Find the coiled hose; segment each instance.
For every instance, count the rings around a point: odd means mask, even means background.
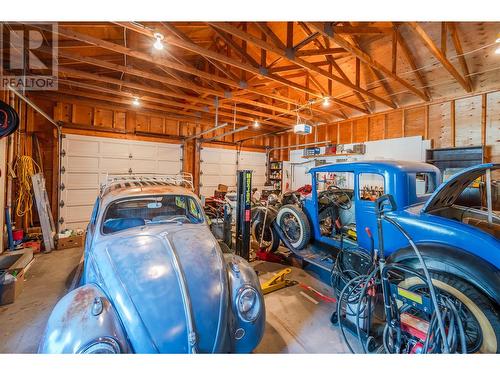
[[[33,197],[32,193],[33,189],[31,177],[40,172],[40,167],[30,156],[25,155],[18,157],[14,165],[14,169],[18,178],[19,188],[18,195],[16,201],[16,215],[23,218],[26,214],[26,219],[32,226],[32,215]]]

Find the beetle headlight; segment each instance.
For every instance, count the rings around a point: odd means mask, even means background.
[[[115,340],[111,338],[101,338],[88,344],[85,348],[80,351],[81,354],[118,354],[121,352],[119,344]]]
[[[237,296],[236,302],[237,308],[239,315],[244,321],[251,322],[255,321],[258,317],[260,313],[261,307],[261,303],[260,299],[259,294],[254,288],[249,286],[244,286],[240,291]]]

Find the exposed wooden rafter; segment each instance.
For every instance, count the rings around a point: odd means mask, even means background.
[[[335,43],[348,51],[365,63],[397,82],[422,99],[428,101],[429,99],[425,93],[411,84],[411,83],[403,79],[392,72],[359,48],[353,45],[339,35],[332,32],[328,24],[324,23],[307,23],[314,30],[321,33],[329,38]]]
[[[429,50],[443,66],[455,79],[464,89],[467,93],[472,91],[472,87],[469,81],[464,78],[451,63],[444,54],[442,50],[438,47],[432,39],[420,25],[416,22],[410,22],[409,24],[424,44]]]

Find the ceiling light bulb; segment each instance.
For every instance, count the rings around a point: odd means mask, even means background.
[[[259,128],[260,127],[260,123],[258,121],[254,121],[254,126],[253,124],[254,128]]]
[[[496,43],[500,43],[500,32],[499,34],[498,32],[497,37],[495,41]]]
[[[495,50],[495,54],[500,55],[500,47],[499,47]]]
[[[330,101],[329,97],[325,97],[323,100],[323,104],[322,102],[323,107],[328,107],[330,105]]]
[[[162,41],[164,38],[164,36],[160,33],[156,33],[155,32],[154,37],[156,40],[153,45],[155,49],[160,50],[162,50],[164,46]]]
[[[138,97],[134,98],[132,104],[135,106],[140,106],[140,102],[138,98],[136,98]]]

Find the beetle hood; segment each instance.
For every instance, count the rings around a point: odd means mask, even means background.
[[[199,225],[180,225],[171,224],[138,228],[127,231],[126,237],[116,237],[102,244],[101,253],[106,255],[113,269],[112,275],[103,275],[104,280],[111,278],[110,283],[115,283],[115,287],[108,286],[108,290],[119,289],[124,295],[111,296],[126,328],[141,325],[143,329],[139,336],[149,335],[152,345],[161,353],[184,353],[193,351],[204,352],[212,352],[220,349],[226,329],[228,297],[227,277],[222,253],[207,227]],[[131,341],[142,341],[133,337],[135,328],[130,328]],[[131,315],[129,311],[132,307],[136,310]],[[136,351],[145,350],[136,348]]]
[[[485,174],[487,169],[495,170],[500,168],[500,164],[495,164],[489,163],[487,164],[482,164],[468,168],[454,175],[448,180],[440,185],[426,203],[423,208],[423,212],[429,212],[440,208],[452,206],[464,190],[466,188],[475,180]]]

